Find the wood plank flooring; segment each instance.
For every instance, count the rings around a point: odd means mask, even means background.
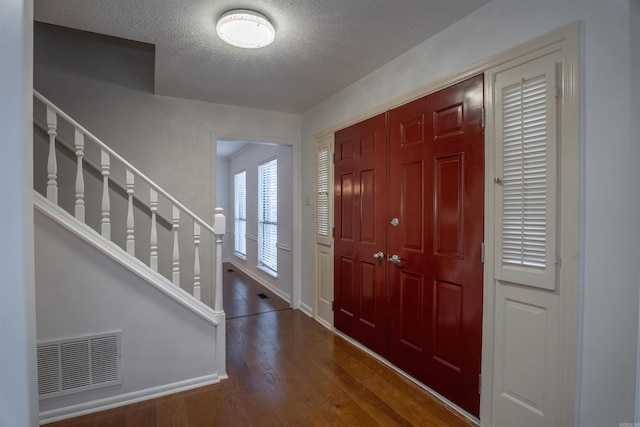
[[[249,277],[229,263],[223,264],[223,305],[228,319],[272,311],[281,310],[290,308],[290,304],[282,299],[278,296]],[[267,298],[259,298],[258,294],[261,294]]]
[[[180,426],[188,427],[233,426],[474,426],[472,422],[458,415],[423,390],[297,310],[278,309],[270,311],[227,319],[227,368],[229,379],[213,385],[124,407],[50,424],[49,427],[94,427],[98,426],[151,427]],[[226,309],[234,311],[229,304]],[[228,293],[234,289],[224,289]]]

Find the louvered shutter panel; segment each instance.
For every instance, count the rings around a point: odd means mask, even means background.
[[[246,171],[242,171],[234,175],[234,251],[241,256],[246,257]]]
[[[259,209],[259,261],[260,265],[277,274],[277,187],[277,159],[274,159],[259,166],[259,186],[260,190]]]
[[[498,186],[496,201],[497,234],[496,275],[498,279],[529,286],[553,290],[556,285],[555,275],[556,257],[556,189],[557,183],[556,158],[557,154],[556,115],[556,75],[554,62],[531,68],[521,67],[498,74],[496,81],[497,156],[496,171]]]
[[[317,153],[317,234],[319,242],[325,243],[329,236],[330,231],[329,204],[330,160],[329,146],[319,146]]]

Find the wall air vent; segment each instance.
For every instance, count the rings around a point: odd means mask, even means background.
[[[40,399],[44,399],[113,385],[121,383],[121,331],[37,343],[38,393]]]

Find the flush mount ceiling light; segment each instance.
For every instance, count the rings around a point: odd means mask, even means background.
[[[222,40],[231,45],[242,48],[257,48],[264,47],[272,43],[275,37],[275,30],[273,26],[265,16],[257,12],[244,9],[236,9],[228,11],[221,15],[216,26],[217,34]]]

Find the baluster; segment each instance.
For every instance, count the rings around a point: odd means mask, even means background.
[[[200,270],[199,248],[200,242],[200,225],[194,220],[193,226],[194,240],[194,262],[193,291],[193,295],[197,300],[201,300]]]
[[[223,209],[218,207],[214,209],[215,213],[214,220],[214,230],[216,239],[215,256],[215,293],[214,310],[219,313],[223,312],[223,299],[222,266],[222,238],[225,232],[226,226],[226,220],[223,214]]]
[[[58,205],[57,168],[57,164],[55,143],[57,134],[57,117],[55,111],[49,107],[47,107],[47,124],[49,139],[50,138],[47,168],[48,175],[47,188],[47,199]]]
[[[76,193],[75,196],[75,218],[84,223],[85,221],[85,212],[84,187],[83,168],[84,146],[84,134],[77,129],[75,131],[75,145],[77,160],[76,187],[75,188]]]
[[[128,198],[127,228],[126,239],[126,250],[129,255],[135,256],[134,217],[133,205],[134,185],[134,176],[132,172],[127,169],[126,174],[126,183]]]
[[[101,171],[103,178],[103,186],[101,210],[102,210],[101,229],[101,233],[104,238],[111,240],[110,213],[109,181],[110,171],[110,155],[105,151],[101,149]]]
[[[173,256],[172,267],[172,283],[177,286],[180,286],[180,278],[179,255],[179,247],[178,236],[179,222],[180,212],[177,206],[173,205],[172,213],[173,227],[172,226],[173,234],[173,251],[172,258]]]
[[[151,221],[150,251],[150,268],[154,271],[158,272],[158,250],[157,221],[156,217],[157,215],[158,198],[157,193],[152,187],[150,190],[150,199]]]

